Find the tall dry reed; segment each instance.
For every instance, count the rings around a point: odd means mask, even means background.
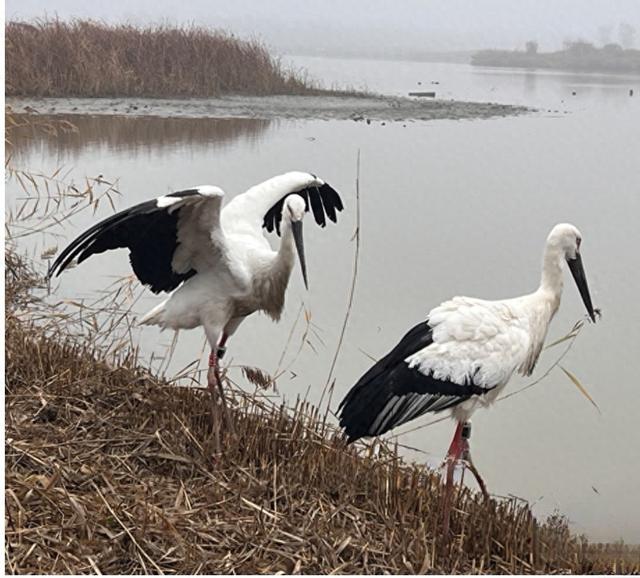
[[[300,94],[318,92],[318,88],[303,75],[284,68],[278,60],[270,55],[264,45],[255,40],[242,40],[226,32],[197,26],[173,27],[160,25],[142,28],[129,25],[113,25],[87,20],[64,21],[47,19],[30,22],[10,22],[6,24],[6,95],[11,96],[63,97],[204,97],[233,94],[256,95],[283,94]]]

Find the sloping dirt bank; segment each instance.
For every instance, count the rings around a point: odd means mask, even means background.
[[[207,389],[175,386],[153,376],[123,351],[118,359],[103,359],[92,343],[70,342],[63,322],[51,317],[47,336],[29,317],[30,307],[45,313],[47,308],[31,294],[32,286],[43,283],[10,250],[5,256],[6,310],[5,454],[6,490],[5,562],[9,574],[268,573],[411,573],[572,573],[638,570],[637,565],[617,559],[594,559],[589,546],[571,533],[564,518],[552,517],[543,523],[534,517],[528,505],[519,500],[494,498],[487,502],[466,487],[456,492],[449,539],[443,539],[441,522],[443,489],[439,476],[421,465],[405,464],[391,446],[383,444],[377,456],[363,447],[346,447],[340,435],[313,407],[300,403],[291,409],[236,390],[233,400],[235,432],[224,437],[222,455],[213,456]]]

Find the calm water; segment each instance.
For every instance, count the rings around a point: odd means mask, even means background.
[[[562,364],[577,374],[603,410],[600,416],[558,369],[536,386],[474,416],[473,456],[493,493],[523,496],[542,514],[558,509],[594,539],[640,542],[640,498],[638,494],[640,435],[637,430],[640,318],[638,257],[640,200],[640,81],[636,78],[482,70],[460,65],[323,59],[305,57],[292,60],[326,81],[395,94],[431,88],[444,98],[524,104],[541,108],[540,114],[494,120],[376,123],[309,121],[75,119],[81,133],[56,140],[33,139],[19,151],[15,163],[48,173],[62,165],[76,180],[100,174],[119,181],[119,209],[156,195],[202,183],[219,184],[231,196],[272,175],[296,168],[316,172],[342,192],[347,208],[338,225],[321,230],[308,222],[305,230],[311,292],[304,293],[298,268],[289,289],[287,311],[279,327],[257,314],[245,322],[230,343],[230,362],[275,370],[302,301],[311,314],[313,327],[299,356],[278,383],[278,392],[289,399],[301,395],[317,401],[327,378],[347,304],[354,250],[356,157],[361,152],[361,259],[354,306],[337,366],[333,408],[356,379],[407,330],[443,299],[460,294],[499,299],[531,291],[537,286],[542,247],[549,229],[558,222],[574,222],[584,234],[583,255],[594,301],[603,311],[602,323],[586,328]],[[56,297],[89,297],[119,274],[129,274],[125,253],[96,257],[63,276]],[[435,461],[444,455],[454,428],[448,421],[401,436],[400,441],[423,452],[406,452],[411,459]],[[562,306],[550,332],[551,339],[564,335],[584,312],[577,291],[568,275]],[[201,355],[204,334],[197,330],[181,334],[169,373]],[[150,328],[138,335],[144,352],[162,352],[173,336]],[[97,217],[81,215],[63,233],[71,239]],[[298,324],[284,364],[295,358],[304,323]],[[559,354],[555,349],[544,354],[535,375],[541,375]],[[158,300],[148,293],[134,308],[141,313]],[[532,380],[514,378],[507,391],[514,391]],[[239,369],[231,368],[231,376],[240,379]],[[428,416],[404,429],[430,421]],[[98,216],[110,214],[103,206]],[[17,194],[11,182],[7,191]]]

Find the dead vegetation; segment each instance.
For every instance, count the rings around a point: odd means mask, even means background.
[[[8,22],[5,27],[6,65],[6,96],[66,97],[144,96],[155,97],[205,97],[232,94],[254,95],[322,93],[321,89],[303,74],[287,69],[257,40],[242,40],[227,32],[196,26],[183,27],[155,26],[141,28],[129,25],[110,25],[96,21],[78,20],[67,22],[56,19],[47,19],[30,22]]]
[[[376,458],[366,449],[346,448],[339,434],[311,407],[301,402],[294,408],[279,407],[235,388],[233,401],[236,435],[225,437],[223,454],[213,459],[206,389],[179,387],[157,379],[135,363],[135,357],[120,354],[117,364],[86,345],[66,340],[64,323],[57,334],[49,324],[47,337],[38,323],[29,323],[29,307],[41,308],[32,286],[40,280],[11,252],[6,253],[6,544],[6,568],[12,573],[304,573],[545,572],[630,571],[640,569],[640,563],[607,557],[603,564],[591,559],[589,547],[570,533],[562,517],[537,522],[527,504],[515,499],[485,501],[466,487],[457,493],[450,541],[440,536],[442,487],[438,477],[421,466],[403,463],[392,447],[382,445]]]

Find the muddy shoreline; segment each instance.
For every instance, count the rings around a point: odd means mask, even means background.
[[[325,120],[386,121],[483,119],[524,114],[535,110],[525,107],[501,104],[382,96],[279,96],[257,97],[234,96],[221,98],[190,99],[112,98],[7,98],[6,105],[16,113],[111,115],[198,118],[227,118]]]

